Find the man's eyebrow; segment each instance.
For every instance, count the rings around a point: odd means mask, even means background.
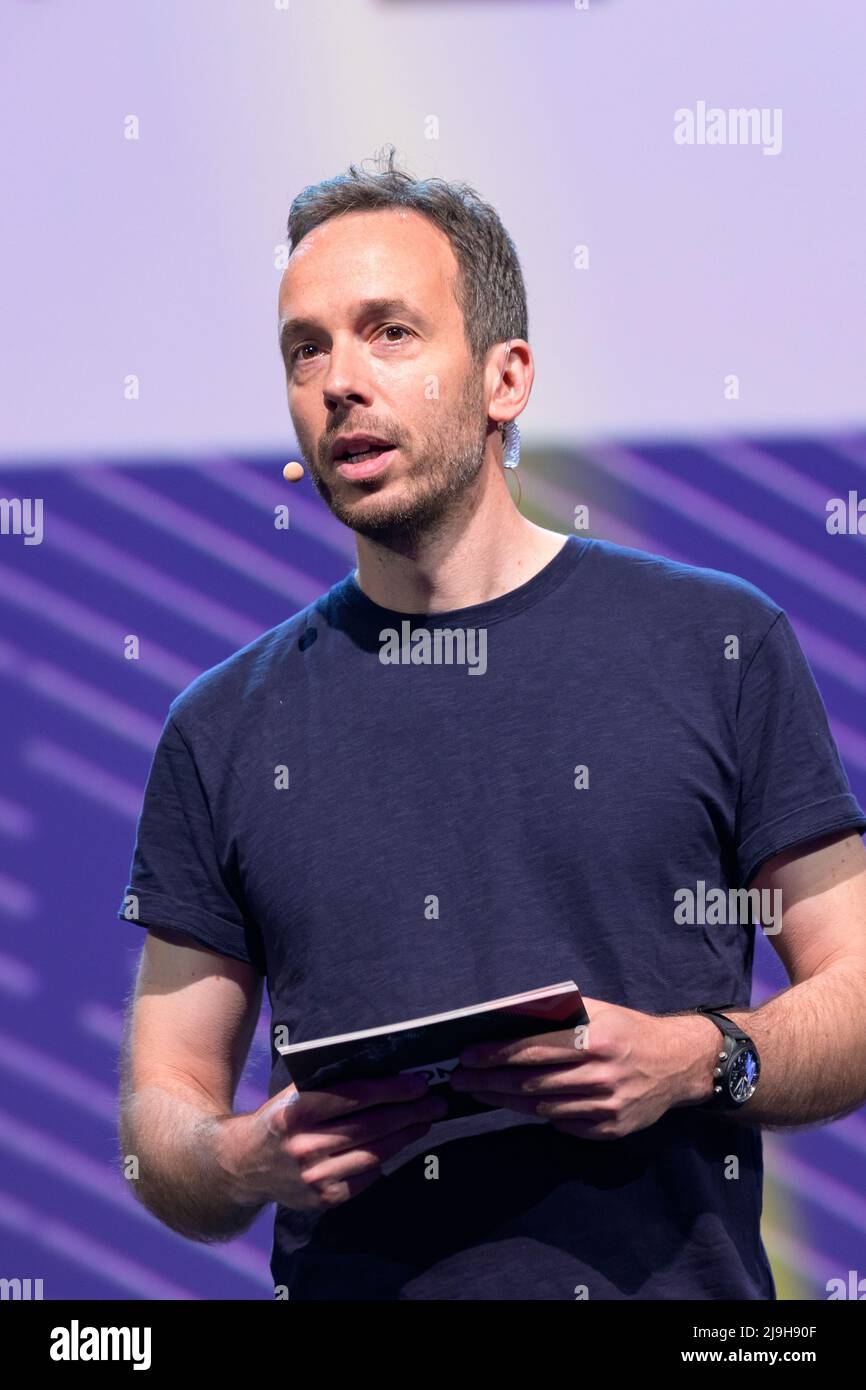
[[[417,308],[401,297],[379,297],[362,300],[357,306],[356,317],[360,319],[381,316],[386,317],[395,316],[411,318],[423,328],[429,330],[430,325],[428,320]],[[304,316],[279,320],[279,341],[282,346],[295,335],[317,331],[321,326],[316,319]]]

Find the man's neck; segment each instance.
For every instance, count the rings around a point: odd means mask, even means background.
[[[356,578],[362,591],[377,604],[398,612],[414,613],[458,610],[494,599],[529,581],[555,557],[568,537],[533,524],[518,512],[506,490],[505,505],[496,505],[496,500],[442,526],[431,537],[423,537],[407,551],[387,547],[358,534],[356,538],[358,561]]]

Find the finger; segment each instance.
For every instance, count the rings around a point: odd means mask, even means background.
[[[495,1108],[504,1108],[522,1113],[533,1114],[545,1119],[557,1118],[568,1119],[579,1117],[582,1122],[599,1124],[610,1120],[609,1114],[599,1108],[599,1102],[590,1101],[585,1097],[535,1098],[494,1091],[474,1090],[469,1093],[476,1099]]]
[[[422,1074],[414,1073],[386,1078],[368,1078],[336,1084],[331,1087],[301,1092],[292,1084],[267,1103],[268,1118],[286,1129],[302,1127],[312,1121],[326,1121],[334,1117],[378,1105],[405,1102],[427,1094],[428,1083]]]
[[[460,1064],[468,1066],[525,1065],[529,1066],[560,1063],[585,1057],[588,1025],[578,1025],[577,1027],[504,1042],[490,1042],[475,1044],[460,1052]]]
[[[552,1066],[533,1068],[524,1068],[515,1066],[495,1068],[459,1068],[453,1071],[448,1083],[457,1091],[475,1091],[479,1089],[517,1095],[549,1094],[565,1091],[592,1094],[602,1086],[602,1078],[577,1070],[571,1063],[563,1066]]]
[[[430,1129],[430,1121],[409,1126],[395,1133],[328,1158],[305,1171],[304,1180],[309,1183],[329,1185],[379,1168],[382,1162],[422,1136]]]
[[[341,1205],[370,1186],[382,1176],[380,1169],[377,1167],[366,1172],[355,1175],[343,1181],[335,1181],[325,1187],[318,1190],[321,1204],[326,1210]]]
[[[351,1119],[340,1118],[312,1132],[303,1131],[290,1136],[286,1142],[287,1151],[304,1170],[307,1165],[316,1163],[326,1156],[362,1146],[418,1123],[430,1124],[447,1114],[448,1103],[444,1096],[428,1095],[417,1101],[366,1110]]]
[[[610,1123],[609,1096],[603,1100],[574,1096],[565,1096],[539,1101],[538,1113],[547,1118],[559,1119],[595,1125]]]

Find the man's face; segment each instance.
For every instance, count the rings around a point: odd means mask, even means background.
[[[449,242],[434,224],[414,211],[389,209],[340,215],[310,232],[293,252],[282,279],[279,296],[280,321],[301,320],[282,332],[289,408],[302,456],[320,495],[340,522],[373,539],[398,544],[433,532],[444,517],[468,502],[482,465],[490,425],[486,413],[483,368],[471,359],[453,289],[459,269]],[[380,454],[375,473],[361,477],[361,465],[331,457],[337,437],[353,433],[372,435],[396,447]]]

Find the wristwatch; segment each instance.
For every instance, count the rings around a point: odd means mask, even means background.
[[[724,1040],[713,1074],[713,1094],[704,1104],[715,1109],[737,1109],[748,1101],[756,1090],[760,1074],[760,1058],[753,1040],[737,1025],[719,1010],[728,1007],[738,1007],[733,1004],[721,1005],[700,1005],[694,1011],[704,1014],[715,1023],[723,1035]]]

